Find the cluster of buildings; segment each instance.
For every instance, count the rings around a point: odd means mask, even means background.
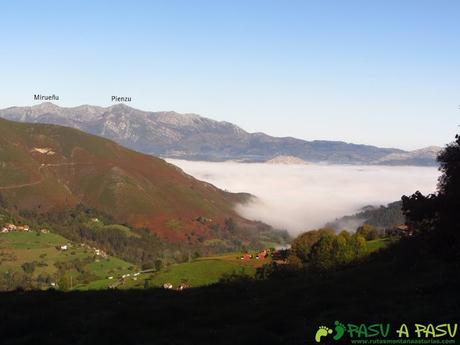
[[[106,252],[101,249],[95,248],[91,248],[93,249],[96,256],[101,256],[103,258],[107,258],[108,256]]]
[[[30,232],[33,230],[27,224],[23,225],[17,225],[10,223],[8,223],[1,227],[0,232],[0,233],[19,232]],[[38,231],[41,233],[49,233],[49,230],[47,229],[42,229]]]
[[[94,247],[89,246],[81,242],[80,247],[83,247],[93,251],[95,255],[100,257],[104,258],[104,259],[108,257],[108,254],[104,251],[101,249]],[[65,251],[69,250],[72,246],[72,244],[68,243],[66,244],[60,245],[55,248],[61,251]]]
[[[255,254],[245,253],[239,258],[242,260],[247,261],[252,259],[261,260],[262,260],[269,256],[270,252],[269,250],[264,250]]]
[[[17,225],[10,223],[8,223],[4,225],[1,230],[1,233],[16,232],[29,232],[31,231],[29,226],[27,225]]]
[[[94,247],[92,247],[84,243],[81,243],[80,246],[83,247],[88,248],[90,250],[94,251],[94,254],[103,258],[107,258],[108,256],[108,255],[104,250]]]
[[[259,252],[255,254],[247,253],[245,253],[239,258],[244,261],[248,261],[253,259],[258,260],[264,260],[264,259],[269,257],[274,261],[280,264],[286,262],[287,254],[287,249],[282,249],[276,250],[270,249],[266,249],[264,250]]]
[[[386,236],[395,237],[409,237],[413,235],[413,229],[405,224],[400,224],[402,225],[398,225],[391,228],[385,229],[385,234]]]

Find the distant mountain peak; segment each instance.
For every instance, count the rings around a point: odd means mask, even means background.
[[[381,158],[375,162],[376,164],[403,165],[410,163],[413,165],[435,165],[437,157],[442,148],[437,146],[429,146],[427,147],[410,151],[391,153]]]
[[[42,111],[46,112],[51,111],[57,111],[62,108],[51,102],[44,102],[30,107],[36,111]]]
[[[108,109],[125,110],[135,110],[140,111],[123,103],[118,103],[116,104],[115,104],[104,109]]]
[[[308,141],[291,137],[273,137],[264,133],[249,133],[236,125],[225,121],[218,121],[192,113],[183,114],[172,111],[149,112],[133,108],[123,103],[115,104],[108,107],[101,107],[86,105],[70,108],[61,107],[49,102],[31,107],[17,107],[0,110],[0,117],[11,120],[23,122],[56,124],[79,129],[88,133],[105,137],[140,152],[166,157],[196,160],[221,161],[234,160],[256,162],[264,162],[276,156],[292,156],[304,161],[333,163],[338,164],[435,165],[438,148],[430,147],[410,152],[392,148],[381,148],[369,145],[352,144],[339,141],[316,140]]]
[[[429,146],[411,151],[409,152],[416,153],[431,153],[438,154],[442,149],[442,147],[436,146]]]

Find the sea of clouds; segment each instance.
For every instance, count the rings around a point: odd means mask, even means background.
[[[439,172],[436,167],[382,166],[318,165],[278,165],[259,163],[215,162],[202,162],[168,159],[167,161],[180,167],[187,173],[199,179],[210,183],[222,189],[233,192],[249,192],[258,198],[249,204],[237,206],[237,211],[244,217],[254,220],[259,220],[280,229],[285,229],[294,234],[323,226],[327,222],[339,217],[352,214],[367,205],[383,205],[400,199],[403,194],[409,195],[418,190],[424,193],[435,192]]]

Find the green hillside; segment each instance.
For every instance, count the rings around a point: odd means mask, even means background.
[[[115,278],[134,271],[138,268],[130,263],[112,256],[101,256],[96,254],[94,248],[77,243],[73,243],[67,239],[57,234],[32,231],[30,232],[20,232],[0,233],[0,284],[3,289],[16,283],[16,287],[46,289],[50,287],[67,290],[85,286],[97,280],[105,279],[110,276]],[[62,250],[60,246],[67,246],[66,250]]]
[[[214,284],[229,275],[244,275],[250,278],[254,278],[256,274],[256,270],[263,265],[271,262],[270,258],[259,260],[253,259],[245,261],[240,259],[243,253],[229,253],[229,254],[199,258],[189,262],[170,265],[163,268],[157,272],[151,273],[145,273],[138,276],[136,280],[132,278],[126,280],[120,287],[124,289],[135,288],[144,288],[146,285],[150,287],[161,287],[166,283],[170,283],[175,288],[185,283],[188,287],[196,287]]]
[[[80,205],[97,210],[112,217],[115,223],[124,224],[134,228],[146,228],[168,242],[187,243],[191,246],[199,246],[207,240],[217,239],[224,240],[223,250],[256,243],[261,224],[242,219],[233,209],[236,202],[244,202],[249,196],[245,194],[234,194],[223,191],[210,184],[199,181],[164,160],[132,151],[110,141],[69,128],[51,125],[18,123],[0,119],[0,200],[2,205],[10,211],[43,214],[60,212],[74,208]],[[225,223],[230,218],[234,221],[231,230]]]

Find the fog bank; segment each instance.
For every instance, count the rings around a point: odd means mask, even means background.
[[[407,195],[419,190],[423,193],[435,192],[439,171],[435,167],[348,166],[338,165],[275,165],[259,163],[215,162],[198,162],[169,159],[167,161],[180,167],[187,173],[201,180],[211,183],[220,188],[233,192],[247,192],[256,196],[257,200],[247,205],[239,205],[236,210],[243,216],[249,219],[260,220],[275,227],[288,230],[293,234],[319,227],[336,218],[354,213],[364,206],[386,204],[400,199],[403,194]]]

